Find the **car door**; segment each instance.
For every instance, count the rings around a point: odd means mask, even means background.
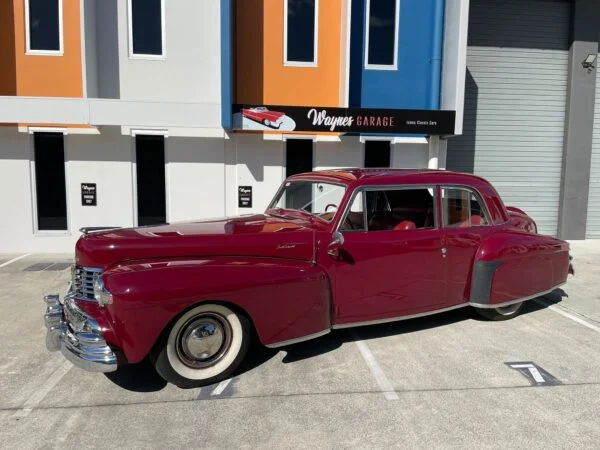
[[[493,232],[489,214],[481,196],[474,190],[467,187],[457,186],[441,186],[442,219],[444,231],[444,249],[448,265],[448,276],[447,303],[452,306],[468,302],[468,293],[470,289],[470,275],[475,255],[482,241],[489,233]]]
[[[444,307],[446,278],[445,259],[442,254],[443,233],[437,219],[437,189],[432,186],[364,188],[355,193],[348,209],[342,219],[340,227],[344,242],[335,255],[335,326],[364,322],[377,321],[426,312]]]

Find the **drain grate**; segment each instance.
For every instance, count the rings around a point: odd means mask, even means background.
[[[65,270],[71,266],[71,263],[59,262],[60,263],[54,262],[46,262],[42,263],[37,263],[30,266],[22,270],[25,272],[54,271],[60,271]]]

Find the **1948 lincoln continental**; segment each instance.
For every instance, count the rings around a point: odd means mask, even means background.
[[[124,364],[137,363],[148,357],[163,378],[183,388],[211,384],[231,376],[245,356],[253,331],[266,347],[280,347],[322,336],[333,329],[373,324],[411,318],[469,306],[491,321],[515,318],[525,301],[555,290],[574,272],[567,242],[538,233],[535,221],[518,208],[506,207],[494,188],[486,180],[472,175],[444,171],[344,169],[300,174],[285,180],[265,213],[226,219],[134,228],[85,229],[77,244],[70,288],[62,300],[58,295],[46,295],[47,349],[60,351],[74,364],[90,371],[111,372]]]

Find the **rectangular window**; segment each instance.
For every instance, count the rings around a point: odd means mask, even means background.
[[[64,137],[62,133],[34,133],[35,184],[37,213],[37,228],[41,231],[67,230],[67,206],[64,147]]]
[[[366,192],[367,223],[368,231],[405,231],[417,229],[431,229],[436,227],[434,188],[412,188],[410,189],[397,189],[370,191]]]
[[[129,38],[130,56],[149,57],[151,58],[164,57],[165,53],[165,46],[164,0],[129,0]]]
[[[62,54],[63,50],[62,7],[62,0],[25,0],[26,23],[27,53],[56,54]]]
[[[391,164],[391,146],[390,141],[365,141],[365,155],[364,168],[389,168]]]
[[[142,226],[149,225],[162,224],[166,222],[166,189],[165,166],[165,144],[163,136],[152,136],[138,135],[136,138],[136,165],[137,187],[137,205],[138,225]]]
[[[366,59],[365,63],[367,69],[393,70],[397,69],[399,18],[400,0],[367,0],[366,25]]]
[[[442,195],[444,226],[451,228],[464,228],[468,227],[489,225],[490,223],[480,200],[474,193],[466,189],[452,188],[442,188]]]
[[[319,0],[284,0],[284,64],[295,66],[317,66],[318,40],[318,16]]]

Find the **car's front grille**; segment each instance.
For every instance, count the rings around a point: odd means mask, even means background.
[[[73,267],[72,278],[72,285],[71,290],[76,298],[88,300],[95,300],[94,293],[94,284],[96,280],[101,274],[101,269],[91,268],[85,268],[77,265]]]

